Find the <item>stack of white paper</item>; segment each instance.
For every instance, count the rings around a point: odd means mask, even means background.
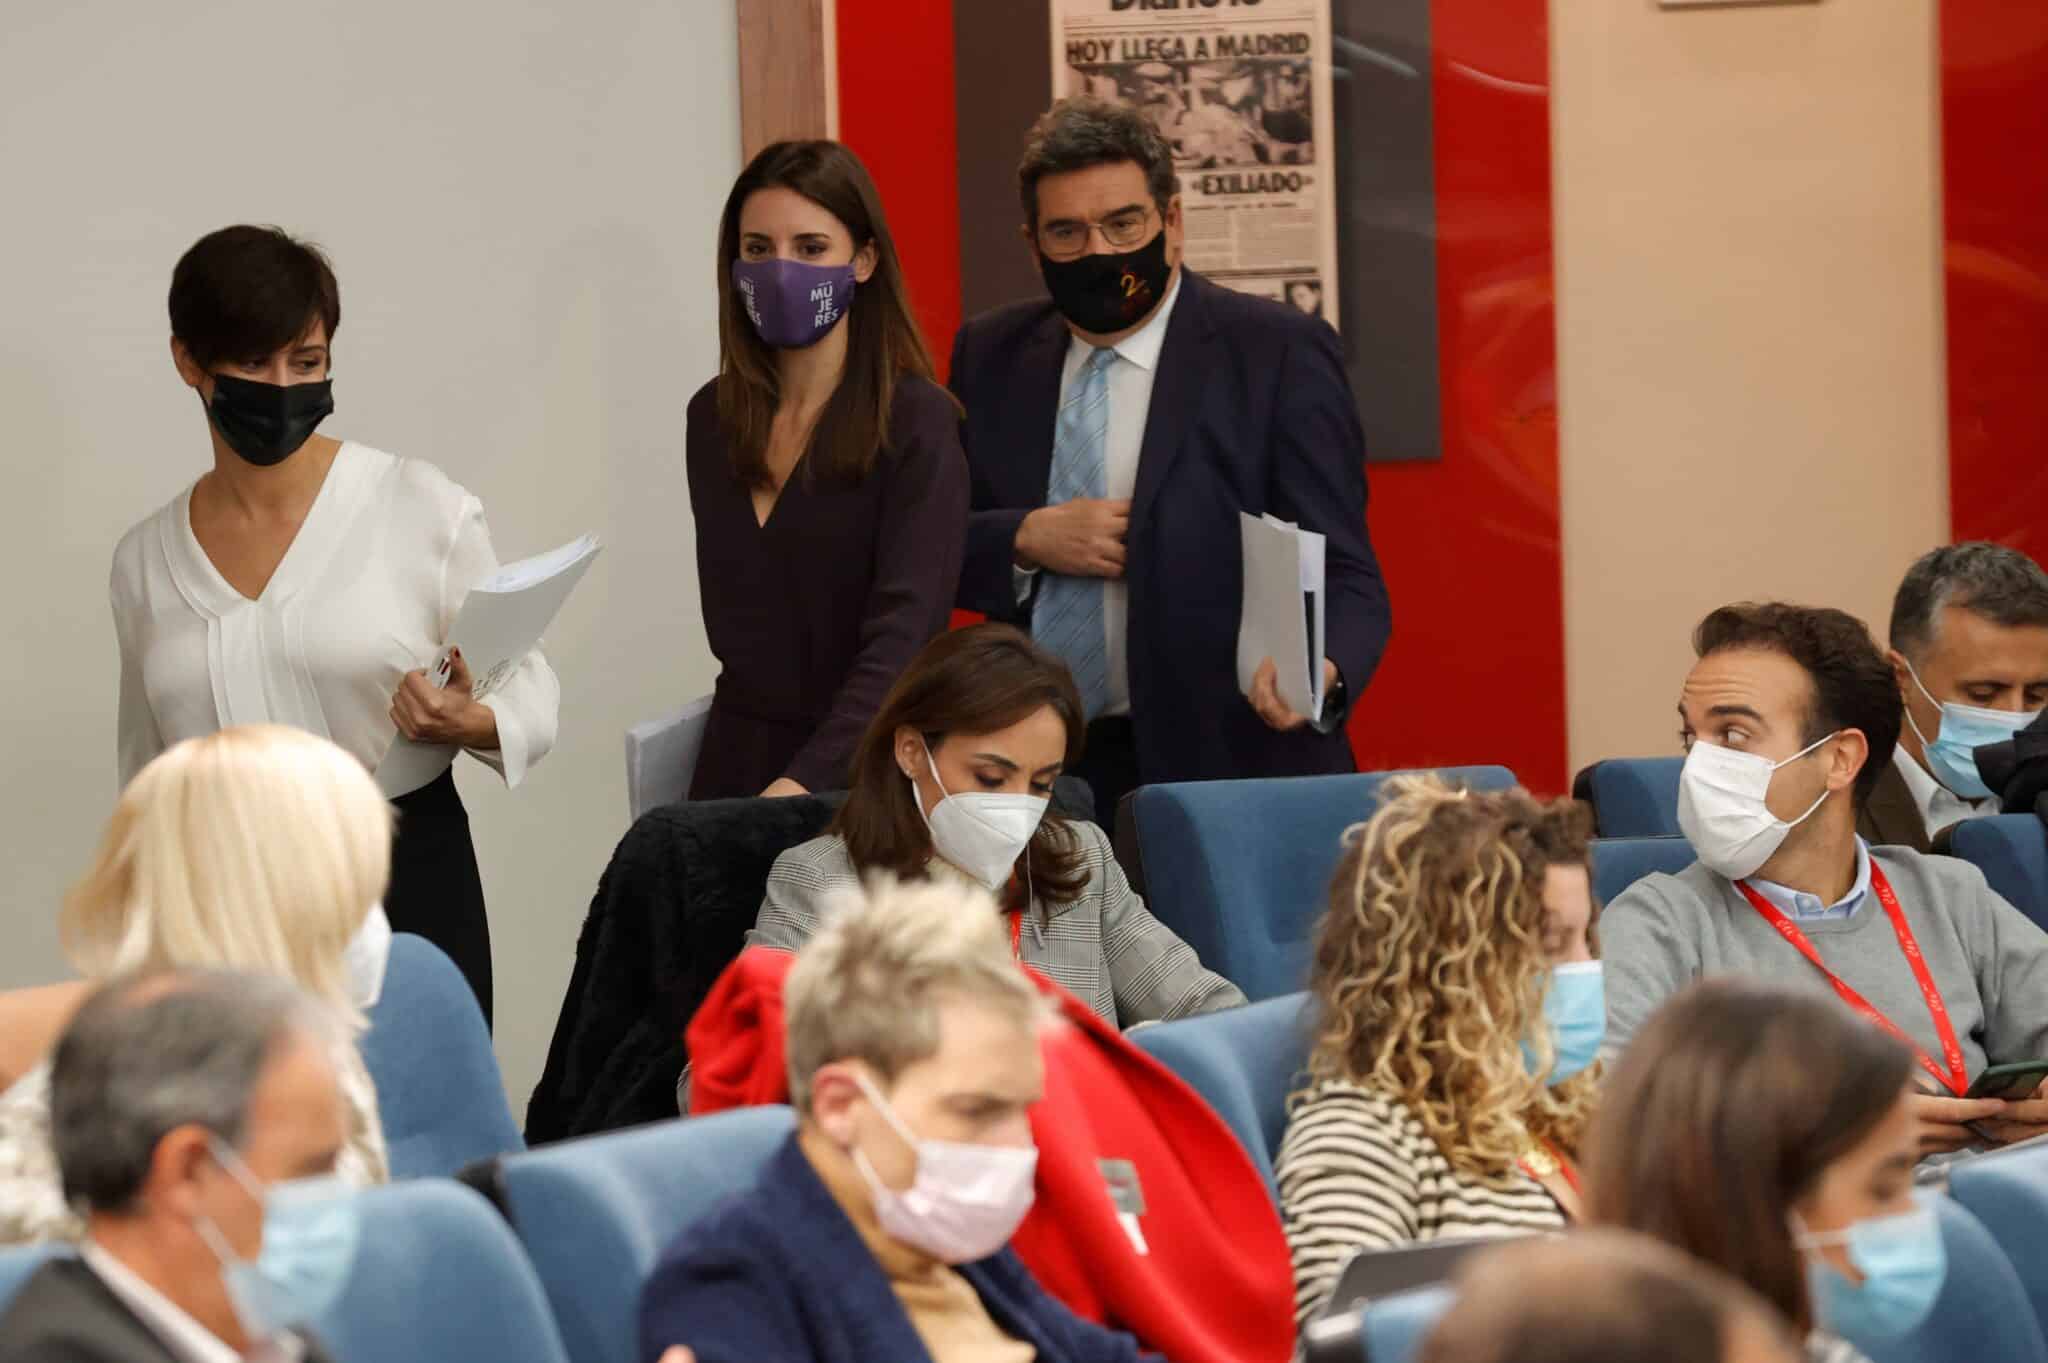
[[[713,697],[708,694],[692,702],[677,714],[635,725],[626,731],[625,742],[630,817],[636,822],[644,812],[686,799],[701,750]]]
[[[1240,512],[1243,582],[1237,665],[1239,686],[1248,696],[1258,667],[1269,656],[1276,664],[1278,695],[1296,713],[1313,720],[1321,712],[1323,699],[1325,537],[1269,515],[1258,517]]]
[[[474,697],[480,700],[492,693],[538,644],[543,634],[602,546],[594,535],[586,535],[555,550],[504,566],[470,590],[451,630],[447,645],[427,674],[437,685],[445,684],[450,670],[450,652],[459,646],[472,675]],[[437,778],[456,757],[453,746],[412,742],[399,734],[376,770],[376,779],[388,799],[406,794]]]

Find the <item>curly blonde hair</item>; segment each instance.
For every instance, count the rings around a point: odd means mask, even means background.
[[[1598,1065],[1553,1088],[1545,1082],[1556,1057],[1549,1029],[1540,1025],[1551,965],[1543,940],[1545,877],[1551,866],[1587,866],[1591,823],[1583,807],[1569,800],[1542,803],[1523,790],[1481,793],[1452,787],[1433,775],[1393,778],[1373,819],[1349,831],[1315,949],[1311,986],[1321,1011],[1309,1064],[1310,1080],[1344,1082],[1385,1092],[1413,1112],[1456,1170],[1487,1181],[1506,1178],[1537,1139],[1574,1152],[1590,1117],[1598,1088]],[[1535,1063],[1524,1063],[1525,1038]]]

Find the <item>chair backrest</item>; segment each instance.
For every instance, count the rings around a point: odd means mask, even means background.
[[[1306,984],[1310,937],[1325,908],[1330,877],[1339,858],[1343,830],[1371,816],[1381,784],[1393,772],[1163,784],[1143,787],[1133,803],[1154,915],[1193,947],[1205,965],[1235,982],[1252,1000],[1267,999],[1298,991]],[[1476,789],[1503,789],[1516,784],[1514,774],[1503,767],[1446,768],[1438,774]]]
[[[562,1143],[505,1158],[500,1165],[502,1185],[513,1224],[535,1266],[575,1363],[638,1363],[638,1306],[641,1290],[664,1249],[686,1227],[731,1194],[745,1189],[795,1125],[788,1107],[762,1107],[675,1121]]]
[[[2048,1322],[2048,1146],[2030,1145],[1958,1161],[1950,1169],[1950,1194],[1978,1220],[2012,1263],[2039,1319]]]
[[[1678,836],[1682,833],[1677,821],[1679,777],[1685,760],[1680,757],[1613,759],[1597,762],[1582,771],[1574,781],[1573,794],[1593,807],[1597,832],[1602,838]]]
[[[338,1361],[375,1360],[379,1363],[440,1363],[444,1360],[490,1359],[494,1363],[567,1363],[568,1358],[536,1274],[503,1218],[477,1193],[447,1180],[424,1179],[363,1192],[361,1245],[347,1289],[313,1328]]]
[[[361,1053],[376,1089],[394,1179],[451,1175],[468,1163],[523,1148],[482,1013],[464,978],[445,954],[421,936],[394,933],[382,994],[369,1013],[371,1028],[360,1041]]]
[[[1413,1363],[1428,1333],[1452,1303],[1453,1293],[1449,1287],[1436,1286],[1418,1289],[1378,1300],[1366,1307],[1362,1316],[1363,1356],[1367,1363]]]
[[[1596,901],[1603,906],[1611,903],[1637,881],[1651,874],[1676,874],[1695,862],[1697,857],[1690,843],[1682,837],[1643,837],[1639,838],[1598,838],[1592,844],[1593,887]]]
[[[1966,820],[1954,826],[1950,834],[1950,851],[1979,867],[1994,890],[2034,922],[2048,928],[2048,833],[2039,817],[2031,814],[2013,814]]]
[[[0,1249],[0,1315],[4,1315],[20,1288],[47,1262],[61,1252],[51,1245],[28,1245]]]
[[[1129,1033],[1129,1039],[1184,1080],[1222,1117],[1261,1172],[1278,1207],[1274,1162],[1287,1122],[1287,1099],[1305,1068],[1310,1037],[1309,994],[1295,993],[1233,1009],[1142,1028]]]
[[[1930,1314],[1912,1331],[1892,1338],[1864,1338],[1851,1331],[1845,1336],[1874,1363],[2044,1363],[2048,1358],[2048,1343],[2014,1267],[1985,1226],[1952,1197],[1934,1197],[1948,1259],[1945,1284]]]

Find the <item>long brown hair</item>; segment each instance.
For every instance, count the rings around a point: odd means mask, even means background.
[[[1552,1087],[1546,1083],[1553,1042],[1541,1020],[1552,965],[1544,943],[1544,886],[1550,866],[1587,866],[1589,821],[1585,808],[1570,801],[1540,802],[1525,791],[1472,792],[1422,775],[1389,779],[1379,812],[1348,835],[1316,942],[1311,984],[1321,1015],[1309,1062],[1310,1077],[1372,1087],[1398,1100],[1413,1113],[1455,1169],[1489,1181],[1509,1177],[1535,1138],[1575,1151],[1598,1089],[1598,1065]],[[1539,1074],[1523,1059],[1524,1040],[1537,1055]]]
[[[721,365],[716,392],[719,419],[731,449],[735,475],[747,487],[773,486],[765,458],[772,423],[780,397],[780,379],[774,353],[752,327],[730,275],[739,256],[741,211],[749,196],[766,188],[785,188],[807,198],[835,216],[851,235],[856,251],[872,245],[877,259],[873,275],[860,285],[843,325],[849,328],[843,376],[815,423],[808,467],[838,481],[859,482],[871,472],[888,442],[889,419],[898,383],[907,375],[933,381],[934,365],[913,317],[902,269],[873,182],[857,156],[837,141],[780,141],[762,150],[742,172],[730,192],[721,217],[716,267],[720,320]]]
[[[895,737],[901,727],[917,730],[933,753],[950,734],[981,735],[1006,729],[1048,706],[1063,720],[1067,738],[1063,762],[1070,771],[1080,757],[1085,734],[1083,703],[1065,664],[1011,625],[983,624],[939,635],[914,659],[888,695],[864,736],[854,761],[850,793],[830,828],[844,840],[855,867],[862,873],[886,871],[901,877],[922,877],[934,848],[912,784],[896,763]],[[1078,840],[1064,819],[1049,810],[1015,867],[1045,904],[1067,904],[1080,896],[1089,878]]]
[[[1588,1215],[1592,1221],[1648,1233],[1742,1280],[1772,1302],[1805,1335],[1815,1326],[1802,1254],[1793,1245],[1790,1217],[1797,1202],[1812,1192],[1828,1166],[1864,1140],[1894,1109],[1913,1073],[1912,1054],[1896,1040],[1825,996],[1728,978],[1700,982],[1666,1003],[1634,1040],[1611,1076],[1589,1135],[1586,1165]]]

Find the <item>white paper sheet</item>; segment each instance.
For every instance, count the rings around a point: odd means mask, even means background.
[[[461,648],[472,675],[474,697],[480,700],[492,693],[538,644],[560,608],[602,548],[595,536],[586,535],[557,549],[504,566],[469,591],[440,656],[426,672],[438,683],[446,682],[450,652],[455,646]],[[418,743],[398,734],[374,774],[386,798],[394,798],[417,789],[440,776],[458,753],[452,745]]]
[[[628,729],[625,736],[626,764],[630,816],[636,822],[646,811],[686,799],[701,750],[713,697],[706,694],[676,713],[661,719],[642,722]]]
[[[1313,720],[1321,712],[1323,696],[1325,536],[1270,516],[1258,517],[1240,512],[1243,571],[1243,589],[1237,659],[1238,682],[1248,696],[1255,673],[1265,658],[1274,659],[1279,697],[1295,712]]]

